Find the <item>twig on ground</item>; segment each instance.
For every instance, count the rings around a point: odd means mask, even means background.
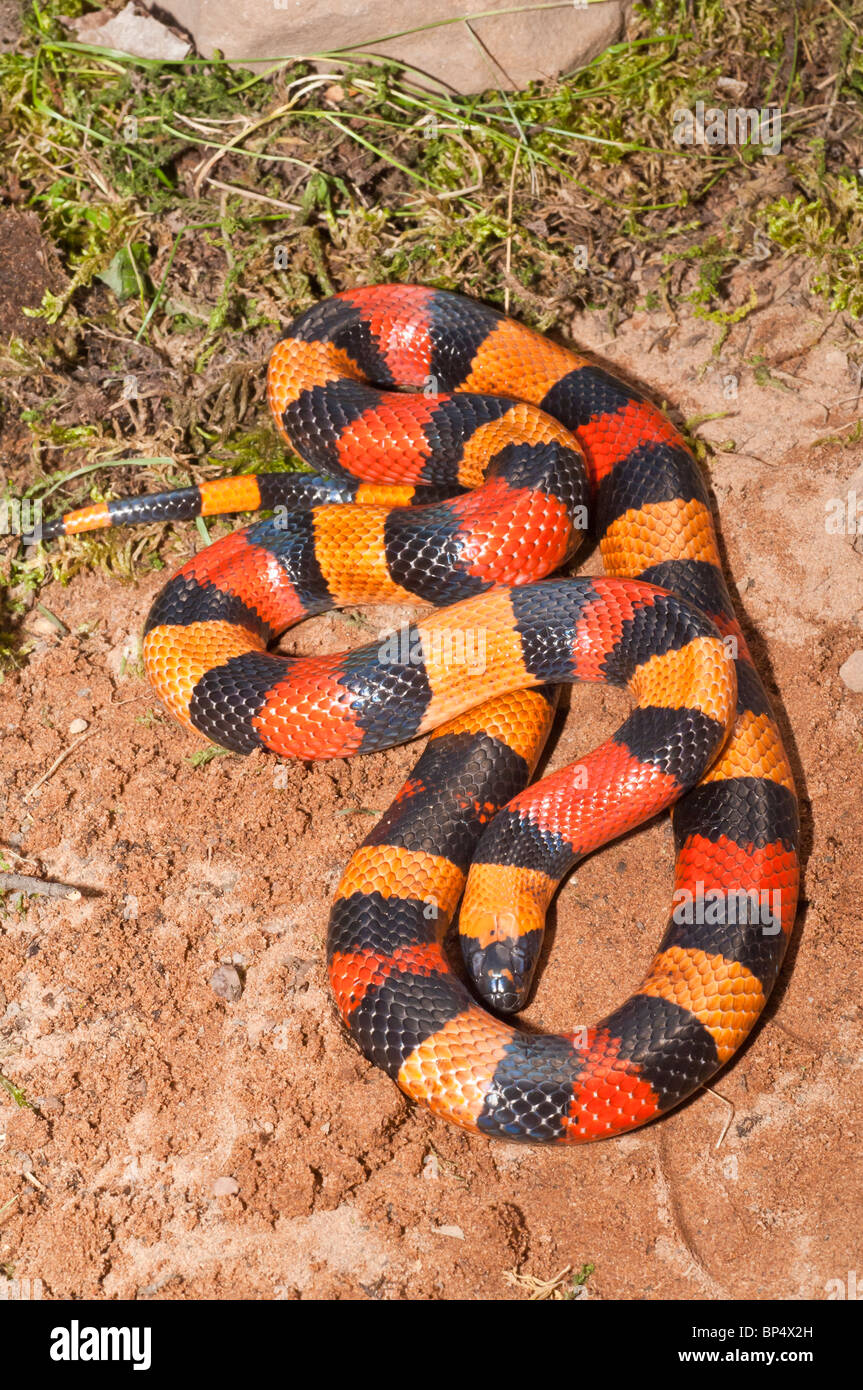
[[[723,1104],[728,1107],[730,1113],[727,1118],[726,1122],[714,1147],[718,1149],[722,1144],[733,1120],[736,1108],[732,1102],[709,1086],[704,1086],[703,1089],[713,1096]]]
[[[28,875],[0,872],[0,891],[13,891],[72,901],[78,901],[81,897],[81,891],[64,884],[45,880]]]
[[[59,755],[45,772],[29,789],[23,796],[24,802],[28,802],[32,796],[53,774],[71,754],[94,734],[97,730],[91,730],[78,739]]]
[[[208,175],[205,181],[212,186],[236,196],[291,211],[301,211],[301,205],[267,196],[249,189],[221,182]]]

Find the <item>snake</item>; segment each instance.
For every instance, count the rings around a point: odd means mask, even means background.
[[[429,734],[419,762],[385,815],[347,862],[333,902],[327,940],[328,981],[347,1035],[417,1103],[468,1132],[511,1141],[568,1144],[619,1136],[667,1112],[705,1085],[738,1051],[767,1004],[794,924],[799,880],[799,822],[792,766],[724,580],[707,481],[683,436],[652,400],[594,360],[480,301],[432,287],[385,283],[346,290],[306,308],[285,330],[268,359],[267,397],[278,431],[310,469],[225,476],[165,493],[92,503],[44,524],[43,540],[117,525],[263,511],[265,516],[200,549],[156,596],[144,628],[143,663],[157,695],[180,722],[225,749],[313,761],[369,753]],[[670,808],[676,852],[672,912],[647,974],[629,998],[596,1023],[548,1035],[511,1022],[531,994],[551,900],[568,873],[597,847]],[[578,762],[532,781],[563,686],[578,680],[627,688],[634,706],[617,732]],[[415,620],[347,653],[291,656],[272,648],[291,624],[334,608],[372,603],[422,605]],[[589,577],[558,576],[588,533],[597,541],[605,573]]]

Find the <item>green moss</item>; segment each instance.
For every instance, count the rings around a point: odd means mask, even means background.
[[[297,456],[290,453],[274,427],[267,423],[254,428],[234,431],[226,440],[215,442],[211,455],[212,461],[221,464],[220,471],[242,474],[290,471],[310,472],[314,471]]]
[[[856,318],[863,316],[863,188],[858,178],[842,173],[836,175],[823,174],[819,180],[806,179],[807,184],[816,183],[819,195],[812,198],[799,193],[792,198],[782,197],[764,208],[763,223],[768,237],[784,251],[801,254],[811,260],[817,268],[812,287],[825,297],[832,312],[846,311]]]

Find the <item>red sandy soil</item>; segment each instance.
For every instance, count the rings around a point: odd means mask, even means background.
[[[824,529],[827,500],[863,486],[863,452],[823,438],[847,439],[857,406],[845,327],[799,288],[799,272],[779,266],[762,309],[734,327],[718,361],[712,354],[716,325],[640,313],[612,333],[601,314],[585,314],[568,326],[573,338],[630,372],[688,418],[726,411],[697,430],[718,448],[709,464],[728,561],[759,665],[783,708],[802,801],[806,866],[803,902],[788,959],[762,1025],[718,1081],[665,1120],[622,1139],[573,1150],[536,1150],[469,1137],[416,1108],[345,1039],[328,995],[323,963],[328,906],[345,863],[416,762],[418,744],[352,762],[278,766],[262,754],[191,764],[199,742],[163,715],[136,664],[140,627],[164,575],[130,586],[94,573],[49,587],[39,598],[70,629],[66,636],[28,616],[37,649],[0,687],[5,772],[0,836],[15,869],[80,887],[78,903],[30,899],[25,916],[9,908],[0,935],[0,1067],[38,1108],[19,1108],[0,1090],[0,1266],[43,1283],[45,1298],[525,1298],[506,1270],[545,1279],[592,1263],[591,1299],[824,1298],[825,1283],[859,1267],[861,1114],[860,796],[862,695],[845,688],[838,669],[862,642],[863,542]],[[640,981],[668,915],[673,842],[667,817],[586,862],[558,897],[541,980],[526,1017],[545,1029],[572,1028],[611,1009]],[[548,769],[569,761],[610,733],[627,705],[619,692],[576,689],[554,735]],[[382,611],[322,617],[294,634],[288,649],[329,650],[370,640],[393,615]],[[234,964],[244,984],[239,999],[223,999],[210,984],[219,964]],[[68,725],[81,718],[89,735],[29,798],[25,794],[75,738]],[[737,400],[722,395],[727,375],[739,377]],[[192,527],[173,564],[199,543]]]

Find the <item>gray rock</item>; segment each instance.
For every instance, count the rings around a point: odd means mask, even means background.
[[[455,21],[492,10],[513,10],[513,0],[488,0],[474,5],[462,0],[427,0],[421,5],[395,0],[273,0],[273,4],[261,4],[259,0],[162,0],[156,7],[161,16],[169,16],[194,37],[199,52],[210,57],[216,48],[235,61],[310,56],[354,47],[366,55],[393,57],[417,69],[420,84],[470,94],[491,87],[516,88],[584,65],[619,37],[622,28],[623,0],[587,5],[571,4],[542,10],[543,0],[528,0],[522,12],[488,16],[470,23],[454,22],[406,35],[404,31],[441,21]],[[381,37],[393,34],[403,35],[382,43]]]
[[[158,20],[136,12],[134,4],[130,2],[120,12],[102,11],[90,12],[78,19],[68,21],[68,26],[73,32],[78,41],[145,58],[172,60],[182,59],[189,51],[189,44],[171,32],[169,28]]]

